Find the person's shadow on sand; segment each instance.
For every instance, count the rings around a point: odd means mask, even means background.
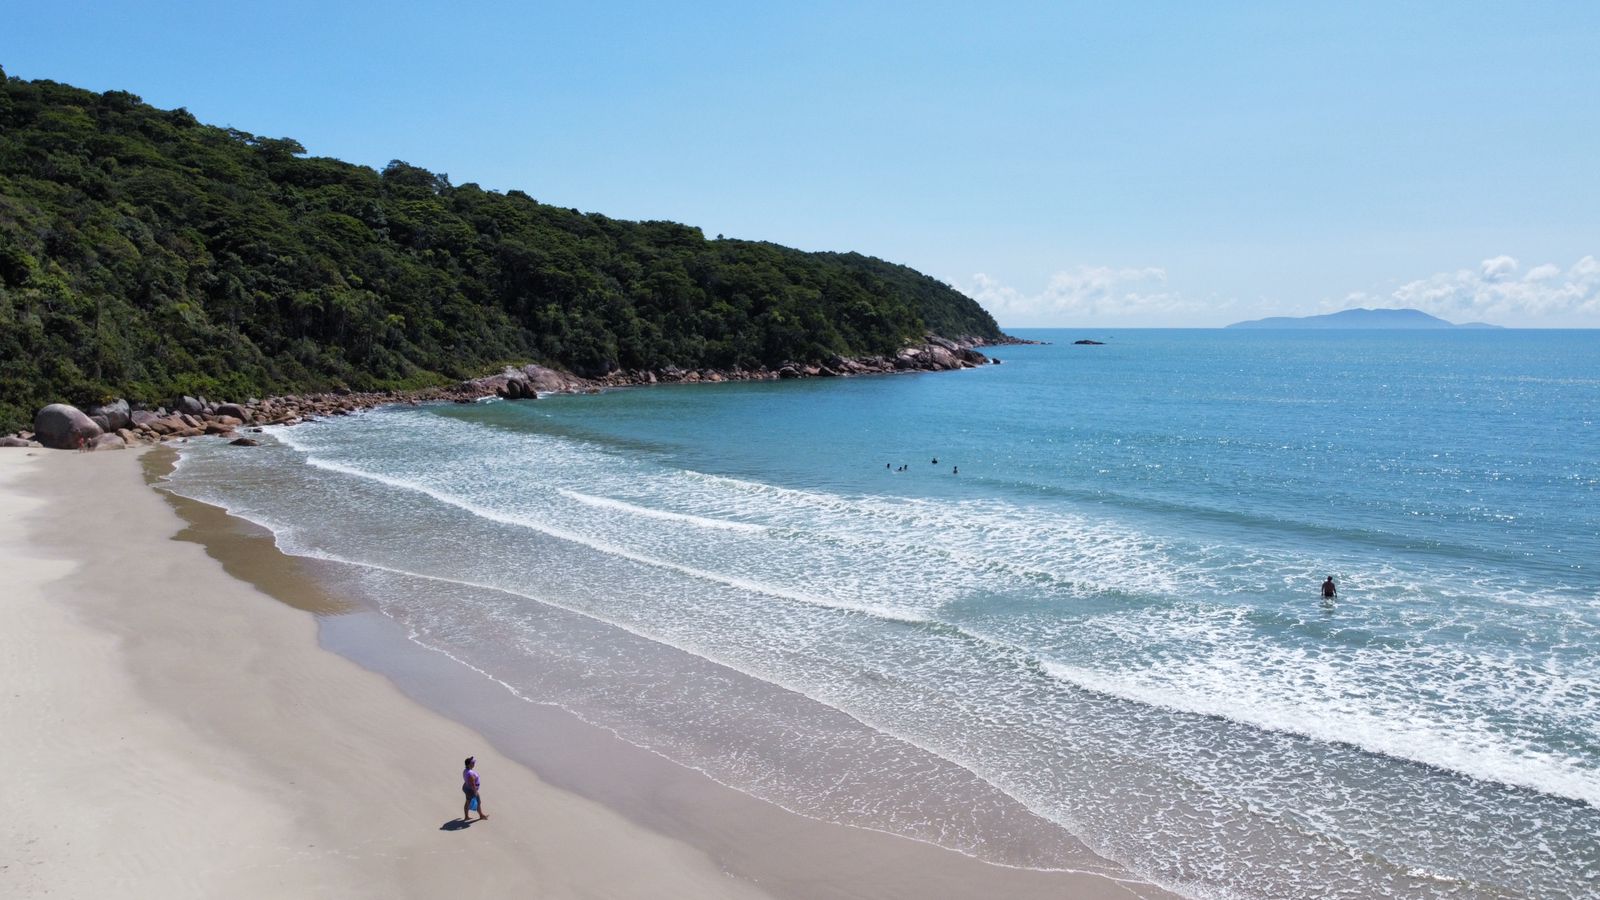
[[[454,818],[441,825],[439,830],[444,831],[454,831],[465,830],[471,826],[472,821],[459,818]]]

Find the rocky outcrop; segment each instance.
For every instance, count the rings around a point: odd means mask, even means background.
[[[596,379],[571,379],[579,383],[558,390],[595,390],[608,387],[672,383],[695,383],[752,380],[834,377],[902,372],[943,371],[975,367],[995,362],[974,348],[981,344],[974,340],[951,340],[929,334],[922,343],[904,348],[894,356],[834,357],[818,362],[787,361],[773,368],[685,369],[670,366],[659,370],[620,370]]]
[[[42,444],[16,436],[0,437],[0,448],[37,448],[42,447]]]
[[[123,438],[116,434],[101,434],[89,443],[89,449],[96,451],[126,449],[127,445]]]
[[[102,429],[82,411],[73,406],[65,404],[51,404],[39,410],[35,417],[34,430],[37,439],[43,446],[55,449],[81,449],[102,434]]]
[[[343,387],[321,394],[292,395],[235,402],[213,402],[203,397],[182,396],[169,408],[145,409],[120,400],[94,407],[104,426],[74,407],[55,403],[39,411],[34,430],[43,446],[65,449],[120,447],[210,435],[219,436],[241,446],[254,446],[253,439],[237,437],[235,430],[245,425],[292,425],[325,417],[346,415],[384,405],[452,401],[466,404],[490,397],[527,401],[549,393],[593,393],[609,387],[661,384],[837,377],[904,372],[948,371],[998,363],[975,349],[981,341],[927,335],[922,343],[904,348],[893,356],[835,357],[819,361],[787,361],[774,368],[684,369],[671,366],[656,370],[618,370],[591,379],[537,365],[509,367],[498,373],[444,387],[405,391],[355,392]],[[34,435],[21,433],[14,438],[25,443]],[[1009,338],[1009,343],[1037,343]],[[96,442],[104,434],[110,439]]]

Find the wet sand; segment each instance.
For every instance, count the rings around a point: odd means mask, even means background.
[[[0,783],[5,808],[39,812],[8,818],[4,846],[22,849],[0,865],[0,892],[8,896],[350,896],[861,897],[1159,897],[1164,892],[1132,879],[998,867],[926,843],[801,817],[721,785],[555,709],[522,701],[456,663],[411,644],[395,623],[331,592],[322,563],[283,556],[264,530],[205,505],[151,490],[145,482],[164,470],[163,452],[99,454],[0,452],[0,545],[7,599],[0,607],[0,672],[13,695],[0,722],[0,763],[15,775]],[[459,760],[470,752],[479,758],[491,821],[460,828]]]

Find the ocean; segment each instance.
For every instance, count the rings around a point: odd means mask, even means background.
[[[1595,897],[1600,868],[1600,333],[1577,331],[1318,332],[1100,330],[1017,332],[1052,344],[992,348],[1004,364],[953,373],[624,388],[596,395],[395,408],[268,431],[259,449],[198,440],[184,446],[169,488],[270,528],[282,551],[341,564],[359,601],[401,624],[408,635],[535,703],[555,705],[730,786],[807,815],[907,835],[1010,866],[1069,867],[1075,841],[1150,881],[1194,897]],[[1318,590],[1327,575],[1339,586],[1331,603]]]

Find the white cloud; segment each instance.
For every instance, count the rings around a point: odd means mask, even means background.
[[[1592,254],[1567,267],[1546,263],[1524,270],[1519,260],[1507,254],[1482,260],[1476,267],[1443,272],[1402,284],[1388,293],[1354,292],[1319,302],[1320,309],[1293,309],[1264,297],[1252,304],[1214,295],[1196,296],[1170,287],[1165,267],[1122,268],[1084,265],[1054,273],[1041,290],[1027,293],[983,272],[957,286],[991,312],[1003,325],[1015,327],[1219,325],[1230,310],[1236,317],[1299,315],[1358,307],[1408,307],[1422,310],[1454,322],[1482,321],[1514,327],[1600,327],[1600,262]]]
[[[1452,273],[1440,273],[1404,284],[1391,294],[1394,305],[1417,308],[1453,321],[1483,320],[1506,325],[1600,325],[1600,263],[1592,256],[1586,256],[1564,271],[1554,264],[1539,265],[1519,276],[1520,264],[1511,256],[1499,256],[1483,261],[1478,270],[1462,269]]]
[[[1493,281],[1500,280],[1513,274],[1518,269],[1518,261],[1514,258],[1507,255],[1503,255],[1484,260],[1481,265],[1481,271],[1483,279]]]
[[[973,275],[966,292],[992,313],[1003,324],[1015,326],[1042,326],[1066,324],[1163,324],[1175,315],[1205,309],[1206,305],[1168,289],[1166,270],[1160,267],[1122,268],[1081,265],[1074,269],[1059,271],[1052,275],[1043,290],[1035,293],[1025,293],[983,273]]]

